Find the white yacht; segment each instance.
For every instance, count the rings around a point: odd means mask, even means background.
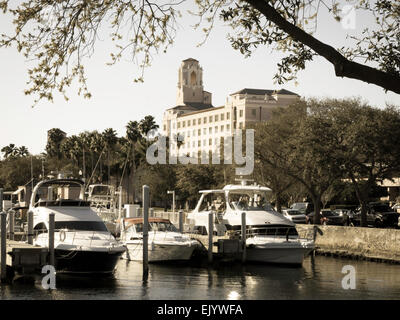
[[[125,250],[124,246],[116,241],[106,227],[103,221],[90,206],[89,202],[84,200],[84,182],[78,179],[61,178],[41,181],[34,187],[30,203],[29,210],[33,211],[34,244],[44,247],[48,247],[49,213],[55,213],[55,231],[54,235],[55,265],[57,272],[72,273],[112,273],[118,260]]]
[[[156,262],[186,260],[190,259],[194,250],[198,244],[197,240],[191,240],[188,236],[181,233],[177,229],[168,219],[154,218],[149,218],[148,245],[148,262]],[[123,257],[126,259],[134,261],[143,261],[143,218],[127,218],[123,220],[123,225],[121,235],[121,240],[126,246],[127,250]]]
[[[188,218],[195,230],[204,235],[213,232],[219,235],[240,235],[241,231],[241,217],[242,212],[246,212],[246,260],[252,262],[259,262],[289,264],[293,264],[297,265],[302,264],[304,257],[310,253],[314,248],[314,243],[312,240],[300,239],[296,230],[294,223],[273,209],[267,200],[271,189],[257,185],[246,185],[245,180],[243,180],[241,185],[226,185],[222,190],[206,190],[200,191],[201,195],[200,199],[194,211],[188,214]],[[215,212],[214,230],[208,230],[208,216],[210,212]]]
[[[97,214],[97,215],[101,217],[105,224],[107,228],[114,236],[119,235],[119,225],[118,221],[120,214],[121,209],[117,209],[117,203],[118,201],[117,196],[121,191],[116,192],[115,187],[111,185],[101,184],[93,184],[88,186],[88,195],[87,199],[90,203],[90,205]]]

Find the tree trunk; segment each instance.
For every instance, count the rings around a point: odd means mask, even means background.
[[[321,196],[319,195],[312,195],[312,199],[314,206],[314,214],[313,223],[317,225],[320,225],[321,223],[321,217],[320,213],[321,205],[320,206],[321,200]]]
[[[275,195],[276,203],[276,209],[280,214],[282,211],[282,200],[281,195],[280,193],[276,193]]]

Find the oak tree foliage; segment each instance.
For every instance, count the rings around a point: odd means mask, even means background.
[[[228,37],[233,47],[248,57],[257,47],[264,46],[286,54],[278,64],[275,80],[279,83],[296,79],[297,72],[306,68],[306,64],[316,56],[324,57],[333,66],[336,75],[375,84],[386,90],[400,93],[400,2],[388,0],[248,0],[195,0],[191,13],[198,17],[196,26],[203,29],[207,37],[212,30],[217,19],[221,19],[233,28]],[[93,1],[89,0],[49,1],[45,0],[28,0],[15,4],[8,0],[0,0],[0,10],[13,16],[14,32],[10,34],[1,34],[0,46],[7,47],[13,45],[28,59],[35,62],[28,71],[29,81],[25,93],[36,95],[35,103],[42,99],[53,100],[53,91],[60,91],[67,100],[66,91],[74,79],[78,79],[79,93],[88,99],[91,95],[88,89],[84,66],[85,60],[93,54],[97,40],[107,32],[115,44],[109,63],[113,64],[123,58],[130,58],[138,64],[141,70],[134,81],[143,81],[143,69],[149,65],[157,52],[164,51],[173,44],[182,7],[184,0],[159,1],[137,0],[130,1],[114,0]],[[315,37],[322,11],[326,11],[339,22],[336,28],[342,28],[340,21],[345,14],[342,10],[345,4],[352,4],[357,13],[369,14],[373,22],[364,29],[361,34],[348,30],[348,38],[352,40],[351,45],[335,48],[330,44]]]

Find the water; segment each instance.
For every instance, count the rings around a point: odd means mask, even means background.
[[[65,277],[57,280],[57,289],[50,291],[44,290],[39,280],[33,284],[15,283],[11,285],[4,285],[0,287],[0,299],[157,299],[185,300],[190,299],[200,300],[214,299],[218,300],[235,299],[342,299],[400,299],[400,265],[342,259],[319,256],[313,257],[309,256],[303,263],[303,267],[297,268],[266,265],[228,265],[217,269],[197,268],[181,266],[161,265],[150,265],[149,279],[146,285],[142,283],[142,263],[120,260],[114,277],[107,279],[88,279]],[[346,265],[353,265],[356,271],[356,290],[344,290],[341,283],[344,276],[341,269]]]

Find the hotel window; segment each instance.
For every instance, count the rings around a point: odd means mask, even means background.
[[[227,124],[226,127],[226,131],[229,131],[230,129],[230,124]]]
[[[198,147],[201,147],[201,140],[198,140]]]
[[[192,124],[193,122],[193,126],[196,125],[196,119],[193,119]]]
[[[209,142],[210,147],[212,144],[212,139],[210,137]]]
[[[196,131],[197,130],[193,130],[193,134],[192,134],[194,138]]]
[[[212,116],[209,116],[209,121],[211,124],[212,120]]]
[[[163,125],[163,130],[166,131],[166,125]]]
[[[206,135],[207,133],[207,129],[205,128],[203,128],[203,134]]]
[[[240,110],[239,112],[239,116],[242,117],[243,117],[243,110]]]
[[[183,129],[185,127],[186,121],[183,121],[182,124]]]
[[[177,128],[179,129],[181,124],[179,121],[177,124]]]
[[[218,115],[215,115],[214,120],[216,123],[218,120]]]
[[[214,132],[215,130],[215,133],[218,133],[218,127],[216,125]]]
[[[201,118],[199,118],[198,121],[198,125],[202,124],[201,123]]]
[[[212,127],[209,127],[209,134],[212,134]]]
[[[219,144],[219,138],[215,138],[215,145],[218,146]]]
[[[195,141],[192,142],[192,147],[195,147]]]
[[[227,120],[231,119],[230,118],[230,112],[227,112],[226,116],[227,114]]]
[[[188,120],[187,126],[189,127],[191,124],[191,120]]]
[[[252,116],[255,117],[256,117],[256,111],[257,111],[254,107],[251,111]]]
[[[241,121],[239,124],[239,129],[242,129],[243,127],[243,123]]]
[[[223,132],[224,129],[224,125],[221,125],[221,127],[220,131]]]
[[[220,113],[222,114],[220,116],[222,117],[220,117],[222,122],[223,120],[224,122],[224,113]]]
[[[206,146],[206,140],[203,140],[203,146]]]
[[[202,135],[201,134],[201,129],[198,129],[198,136]]]
[[[204,117],[203,122],[205,125],[207,122],[207,117]]]
[[[187,132],[187,137],[190,137],[190,131]]]

